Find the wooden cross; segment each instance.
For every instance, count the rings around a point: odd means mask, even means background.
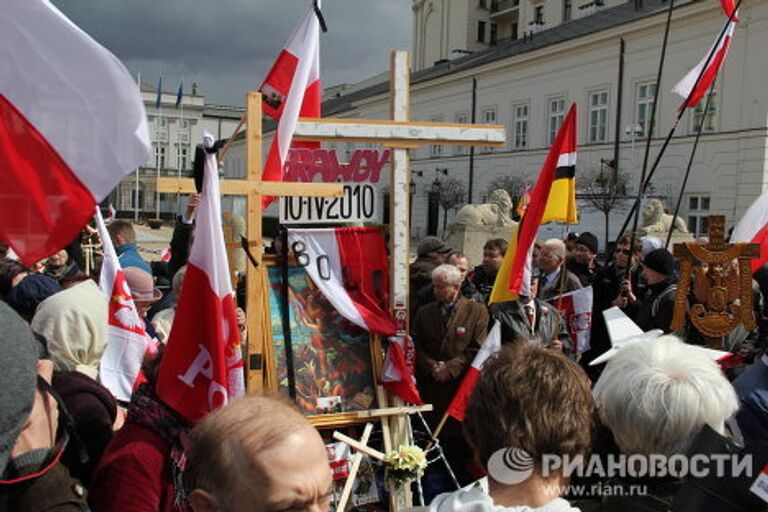
[[[410,72],[407,52],[396,51],[391,53],[390,82],[390,120],[299,119],[293,140],[371,142],[392,148],[390,184],[390,305],[393,316],[398,324],[398,335],[408,335],[409,281],[409,234],[410,170],[408,150],[425,145],[458,144],[462,145],[500,147],[506,142],[505,128],[500,125],[475,125],[459,123],[410,122]],[[383,418],[382,423],[385,450],[390,451],[393,444],[408,444],[409,437],[404,417],[400,415],[389,422]],[[406,485],[403,493],[395,497],[391,507],[395,511],[410,506],[409,489]],[[386,396],[379,386],[377,393],[380,408],[388,406]],[[394,405],[402,405],[401,400],[394,398]]]
[[[262,106],[261,94],[256,92],[248,92],[246,96],[247,111],[246,138],[246,156],[247,178],[243,180],[221,180],[220,187],[222,195],[247,196],[247,237],[249,247],[255,248],[253,255],[259,267],[247,263],[247,309],[248,353],[246,359],[248,370],[248,390],[257,392],[263,390],[263,341],[260,334],[265,330],[264,313],[268,306],[268,295],[262,292],[267,286],[266,270],[262,264],[262,196],[341,196],[343,192],[343,185],[332,183],[302,183],[270,182],[261,180]],[[194,180],[189,178],[157,178],[157,188],[159,192],[188,194],[196,192]]]

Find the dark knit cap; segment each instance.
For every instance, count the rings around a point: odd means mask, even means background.
[[[599,245],[597,237],[593,234],[589,232],[583,232],[576,241],[576,245],[583,245],[587,247],[592,253],[598,253]]]
[[[452,249],[443,242],[440,238],[433,236],[427,236],[419,243],[417,251],[418,256],[425,256],[433,252],[444,254],[452,251]]]
[[[28,324],[6,304],[0,302],[0,390],[0,461],[0,475],[4,473],[16,441],[32,410],[37,382],[37,366],[38,354],[37,343]]]
[[[661,274],[667,276],[673,275],[674,271],[674,257],[665,249],[661,248],[652,251],[646,255],[642,262],[643,266],[644,266]]]
[[[46,299],[57,292],[61,291],[61,286],[57,280],[43,274],[30,274],[22,279],[19,283],[10,290],[6,298],[6,300],[11,307],[25,319],[30,320],[34,314],[39,304]]]

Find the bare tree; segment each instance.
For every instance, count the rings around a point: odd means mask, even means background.
[[[579,181],[582,189],[581,198],[587,200],[591,208],[603,213],[605,222],[605,245],[606,251],[608,246],[610,217],[611,212],[621,206],[622,201],[628,199],[627,188],[630,182],[630,174],[622,172],[616,173],[610,165],[601,165],[601,169],[596,169],[586,173]]]
[[[514,220],[519,220],[516,210],[519,202],[524,192],[526,186],[526,182],[524,178],[520,176],[510,175],[506,175],[497,177],[488,184],[487,191],[488,194],[498,189],[502,189],[507,191],[513,203],[513,208],[511,214]]]
[[[443,237],[444,237],[447,224],[447,217],[448,211],[457,208],[465,203],[467,192],[464,183],[458,179],[450,177],[440,182],[439,193],[439,203],[442,208],[444,213],[443,220]]]

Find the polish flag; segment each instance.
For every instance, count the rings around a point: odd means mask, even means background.
[[[147,335],[135,305],[126,279],[100,211],[97,206],[95,217],[97,229],[102,242],[103,256],[99,286],[109,301],[107,338],[108,342],[100,363],[99,380],[119,401],[129,401],[141,375],[141,366],[146,354],[156,351],[156,342]]]
[[[753,273],[758,270],[761,266],[768,262],[768,190],[766,190],[755,200],[735,227],[731,235],[730,241],[734,243],[742,242],[759,244],[760,248],[760,257],[751,260],[751,265]]]
[[[312,5],[310,5],[259,89],[263,96],[263,111],[278,122],[277,130],[273,139],[262,176],[264,181],[283,181],[283,169],[299,117],[312,117],[317,118],[321,116],[321,87],[319,69],[319,21]],[[262,208],[266,208],[275,199],[271,195],[262,198]],[[317,143],[309,143],[316,147]]]
[[[145,111],[136,83],[116,57],[95,41],[67,18],[47,0],[5,0],[0,11],[0,53],[3,57],[0,69],[0,167],[0,236],[27,266],[59,250],[73,240],[93,215],[95,206],[111,192],[123,177],[148,160],[151,151]]]
[[[592,320],[593,294],[593,289],[591,285],[578,290],[555,297],[548,301],[551,304],[556,308],[560,315],[563,325],[565,325],[575,346],[571,348],[574,354],[581,354],[590,349],[590,339]]]
[[[499,321],[496,321],[463,379],[461,384],[447,410],[447,414],[453,417],[459,421],[463,421],[467,405],[483,367],[490,356],[501,349],[501,325]]]
[[[390,394],[400,397],[404,402],[419,405],[423,403],[416,385],[414,374],[414,367],[416,356],[415,346],[410,336],[394,336],[389,339],[389,345],[382,369],[381,382],[384,387]]]
[[[684,103],[678,108],[678,112],[686,108],[695,108],[701,99],[705,97],[710,87],[715,79],[725,60],[733,37],[736,21],[731,19],[727,24],[718,40],[700,62],[697,66],[692,69],[673,87],[672,92],[684,98]]]
[[[240,342],[221,222],[220,195],[216,157],[213,152],[205,155],[205,177],[198,209],[194,240],[191,248],[185,278],[178,301],[174,320],[158,374],[157,393],[162,400],[189,421],[198,421],[210,411],[245,393],[243,362],[240,349]],[[205,149],[212,148],[214,137],[206,132],[203,142]]]
[[[389,268],[385,240],[380,230],[372,227],[363,228],[308,229],[292,229],[288,231],[289,246],[299,262],[332,305],[345,319],[370,332],[385,336],[393,335],[397,327],[389,311]]]
[[[733,13],[733,21],[738,22],[740,21],[737,16],[739,14],[734,12],[736,8],[736,4],[735,0],[720,0],[722,9],[726,17],[730,18]]]
[[[555,179],[561,176],[573,176],[576,162],[576,120],[577,114],[576,105],[573,104],[565,118],[551,147],[531,196],[526,213],[518,227],[515,250],[511,255],[508,249],[502,268],[506,262],[510,269],[506,288],[513,294],[519,294],[524,284],[524,276],[531,274],[526,272],[526,267],[530,265],[529,255],[549,202],[552,200],[550,194]]]

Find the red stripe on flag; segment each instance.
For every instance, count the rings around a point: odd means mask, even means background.
[[[760,257],[751,260],[751,266],[753,274],[757,270],[768,261],[768,223],[761,230],[756,233],[751,242],[759,245],[760,249]]]
[[[520,226],[514,262],[510,276],[509,288],[512,293],[520,293],[527,255],[538,231],[545,210],[556,172],[559,158],[561,154],[570,154],[576,152],[576,105],[573,103],[550,149],[530,199],[530,203]]]
[[[232,350],[239,342],[234,303],[231,294],[220,298],[211,287],[208,275],[194,264],[189,263],[178,303],[174,321],[158,374],[157,393],[164,402],[190,421],[197,421],[209,412],[227,402],[229,387],[227,362],[233,359],[234,354]]]
[[[736,6],[735,4],[735,0],[721,0],[721,5],[723,12],[725,16],[730,18]],[[740,21],[736,15],[734,15],[733,20],[735,23]]]
[[[696,88],[691,94],[687,101],[678,110],[686,108],[694,108],[707,93],[722,66],[727,55],[732,38],[731,36],[725,36],[722,45],[712,59],[702,76]]]
[[[298,63],[298,58],[286,50],[282,50],[276,60],[266,78],[259,89],[263,96],[263,112],[276,120],[279,120],[285,105],[285,98],[287,97]]]
[[[60,249],[72,241],[93,214],[95,203],[94,197],[77,178],[68,165],[35,127],[4,95],[0,94],[0,152],[3,156],[0,162],[0,236],[18,255],[25,264],[30,266]]]
[[[481,371],[473,366],[469,368],[463,379],[461,384],[447,410],[447,414],[459,421],[463,421],[469,399],[475,387]]]
[[[393,335],[396,329],[395,324],[388,310],[389,305],[388,256],[383,236],[378,228],[337,228],[335,232],[343,279],[343,285],[370,331],[383,335]]]

